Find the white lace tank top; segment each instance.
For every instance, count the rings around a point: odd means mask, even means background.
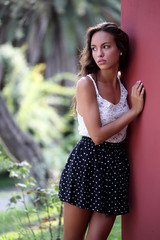
[[[96,93],[100,116],[102,126],[103,126],[116,120],[117,119],[129,110],[129,107],[127,101],[127,97],[128,93],[127,91],[121,82],[119,77],[118,75],[118,79],[120,84],[121,95],[120,100],[118,104],[114,104],[101,97],[98,90],[97,86],[94,80],[90,74],[87,76],[89,76],[93,83],[94,84]],[[106,140],[106,142],[110,142],[117,143],[123,141],[126,137],[127,127],[129,126],[127,126],[124,128],[119,132],[113,136]],[[90,136],[86,127],[82,116],[77,111],[78,125],[78,130],[80,135],[90,137]]]

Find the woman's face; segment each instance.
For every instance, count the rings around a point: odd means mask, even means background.
[[[98,66],[101,70],[105,70],[113,68],[117,68],[119,67],[119,63],[120,51],[117,47],[116,43],[114,39],[113,35],[107,32],[101,31],[97,31],[99,32],[94,33],[92,37],[91,42],[92,55],[94,60]]]

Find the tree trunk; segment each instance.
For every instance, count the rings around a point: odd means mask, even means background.
[[[7,107],[5,102],[1,94],[0,95],[0,133],[1,131],[0,137],[2,144],[6,150],[9,155],[14,161],[21,162],[25,160],[29,162],[32,166],[31,174],[37,181],[37,185],[42,188],[46,187],[47,181],[49,177],[49,172],[47,168],[46,164],[42,156],[40,148],[36,142],[33,139],[31,135],[27,133],[22,131],[15,122]]]

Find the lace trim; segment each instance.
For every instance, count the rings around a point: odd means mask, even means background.
[[[102,125],[103,126],[116,120],[117,119],[129,110],[127,99],[128,92],[127,91],[119,79],[120,87],[121,91],[121,95],[119,103],[115,104],[114,104],[103,98],[101,96],[99,93],[97,86],[91,75],[88,75],[92,81],[95,87],[97,97],[97,101],[99,109],[100,117]],[[119,142],[123,141],[126,137],[127,128],[128,126],[127,126],[121,130],[121,131],[105,141],[109,142]],[[83,118],[77,111],[78,120],[79,124],[78,131],[79,129],[79,134],[83,136],[87,136],[89,137],[88,131],[84,123]]]

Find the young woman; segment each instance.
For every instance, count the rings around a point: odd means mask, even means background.
[[[81,79],[78,81],[76,91],[76,108],[79,125],[78,129],[82,138],[74,148],[69,157],[61,176],[59,192],[59,197],[64,203],[64,240],[83,240],[86,233],[86,240],[106,240],[109,234],[117,215],[127,214],[129,212],[128,199],[129,171],[129,163],[126,154],[124,141],[126,137],[127,126],[140,114],[143,109],[144,100],[144,88],[142,82],[138,80],[132,88],[131,101],[132,102],[130,110],[127,103],[127,92],[120,80],[119,71],[124,69],[127,60],[128,50],[128,35],[113,23],[104,22],[88,29],[87,34],[86,46],[82,52],[80,61],[81,65]]]

